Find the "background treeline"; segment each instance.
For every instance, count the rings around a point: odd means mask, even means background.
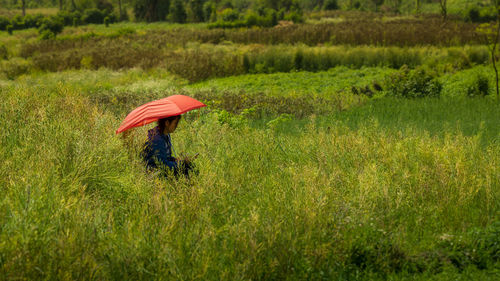
[[[104,23],[104,18],[109,17],[109,23],[119,20],[130,20],[150,22],[161,21],[167,21],[181,23],[212,22],[211,27],[221,27],[225,28],[251,26],[274,26],[281,20],[297,22],[302,22],[305,14],[312,18],[316,15],[325,16],[324,12],[339,10],[355,10],[379,12],[395,14],[416,14],[432,12],[444,14],[458,14],[464,19],[475,22],[485,22],[494,20],[496,15],[493,1],[485,0],[455,0],[452,5],[443,0],[319,0],[279,0],[275,1],[267,0],[0,0],[0,7],[21,9],[24,17],[26,8],[47,7],[58,8],[59,12],[72,12],[72,19],[68,20],[69,24]],[[23,19],[18,17],[12,25],[14,29],[21,27]],[[1,18],[0,23],[5,29],[7,25],[5,18]],[[9,13],[8,19],[12,20],[13,16]],[[29,28],[34,25],[24,25]],[[30,17],[25,22],[30,22]],[[63,17],[68,18],[68,14]]]

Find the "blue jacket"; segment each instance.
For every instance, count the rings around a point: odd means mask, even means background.
[[[172,145],[171,141],[170,134],[166,135],[160,132],[158,126],[148,131],[148,139],[144,145],[143,158],[148,168],[158,168],[158,165],[167,167],[174,170],[176,173],[178,168],[178,163],[174,157],[172,157]]]

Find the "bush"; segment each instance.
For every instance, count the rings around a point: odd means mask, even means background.
[[[11,58],[13,59],[2,61],[0,63],[0,77],[3,76],[8,79],[12,80],[21,75],[28,73],[32,68],[32,64],[28,61],[23,59],[17,58]]]
[[[56,34],[49,30],[43,30],[39,31],[39,36],[40,34],[39,38],[42,40],[46,40],[55,38]]]
[[[430,71],[423,67],[411,70],[405,65],[396,73],[389,76],[386,82],[387,93],[392,96],[410,98],[437,97],[439,96],[442,88],[442,85]]]
[[[466,12],[465,19],[468,21],[475,23],[481,23],[494,21],[496,17],[496,12],[494,8],[495,7],[486,7],[479,9],[481,8],[476,7],[472,7],[467,11]]]
[[[187,18],[187,14],[183,3],[181,0],[173,0],[170,7],[169,11],[170,13],[168,17],[171,22],[180,23],[185,23]]]
[[[169,0],[158,0],[160,1],[152,0],[145,0],[143,1],[135,1],[134,7],[134,11],[135,19],[139,21],[144,21],[149,22],[160,21],[165,20],[169,12]]]
[[[323,10],[335,10],[339,9],[339,7],[337,1],[338,0],[326,0],[324,3]]]
[[[92,24],[90,23],[98,24],[102,24],[104,20],[105,14],[104,12],[100,10],[95,8],[91,8],[93,9],[88,9],[84,11],[82,18],[82,21],[87,24]]]
[[[466,95],[469,97],[483,97],[489,94],[489,81],[487,77],[483,74],[477,74],[471,79],[471,83],[469,85],[466,90]]]
[[[10,20],[7,18],[3,16],[0,16],[0,30],[5,31],[7,30],[7,26],[11,24]]]
[[[204,3],[203,8],[204,21],[208,21],[212,22],[216,21],[217,16],[216,13],[216,9],[215,4],[211,1],[209,1]]]
[[[11,21],[11,23],[13,27],[14,30],[18,30],[26,28],[25,27],[24,17],[23,17],[20,15],[16,15]]]
[[[97,0],[96,6],[98,10],[102,11],[104,13],[102,14],[108,15],[112,13],[113,11],[113,5],[109,2],[105,0]]]
[[[249,10],[245,16],[245,20],[247,27],[257,26],[259,15],[254,12]]]
[[[289,21],[293,21],[295,23],[303,23],[304,21],[302,14],[298,12],[294,11],[291,12],[285,15],[284,19]]]
[[[38,28],[41,24],[44,18],[45,18],[44,15],[40,14],[35,14],[37,15],[26,15],[24,18],[24,27],[27,28]]]
[[[224,21],[228,21],[230,22],[235,21],[239,19],[239,15],[238,12],[232,9],[229,8],[224,10],[220,13],[219,18],[220,18]]]
[[[54,37],[58,34],[61,33],[64,27],[62,18],[55,16],[44,18],[38,30],[40,35],[41,39],[49,39]]]
[[[73,12],[65,11],[61,11],[57,13],[57,17],[58,16],[62,19],[64,26],[78,25],[81,21],[82,14],[78,11]]]

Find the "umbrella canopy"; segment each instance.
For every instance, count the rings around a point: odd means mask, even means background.
[[[178,115],[185,113],[191,110],[206,106],[206,105],[195,99],[184,95],[174,95],[162,99],[153,101],[140,106],[128,114],[116,132],[117,134],[134,127],[142,126],[166,117]]]

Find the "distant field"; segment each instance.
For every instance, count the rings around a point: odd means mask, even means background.
[[[36,14],[51,15],[55,15],[60,10],[57,8],[33,8],[29,9],[26,9],[26,14]],[[13,17],[17,15],[22,15],[22,10],[20,9],[10,9],[0,8],[0,16]]]

